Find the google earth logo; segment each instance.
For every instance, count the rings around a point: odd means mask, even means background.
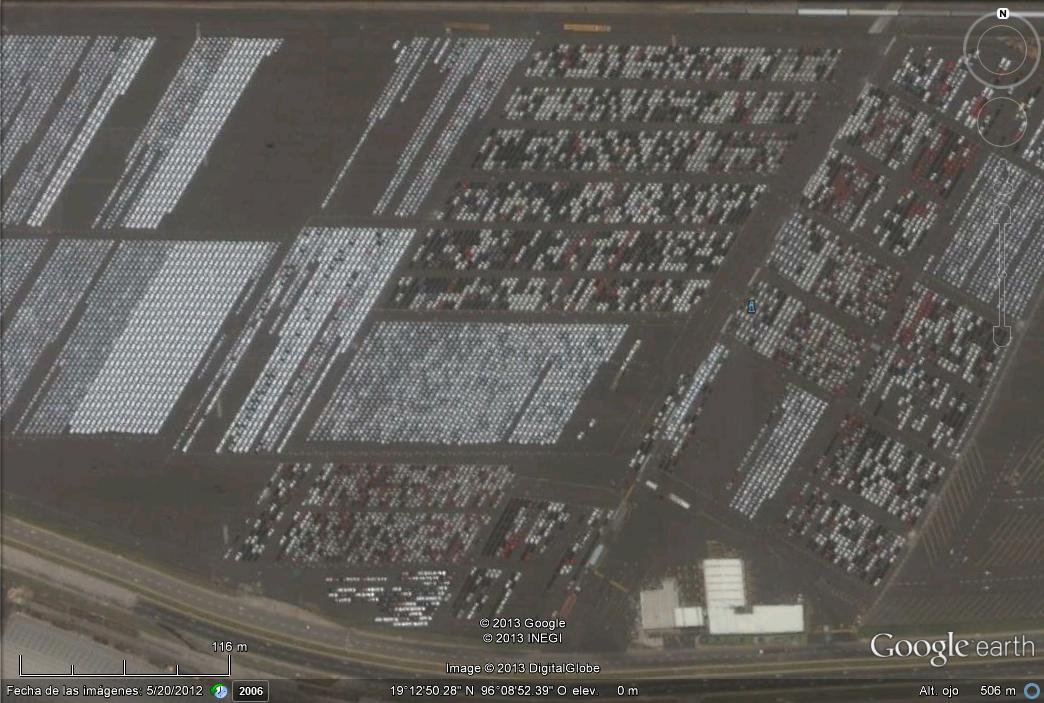
[[[946,637],[934,640],[920,639],[895,639],[891,633],[878,633],[870,640],[870,650],[875,657],[884,658],[930,657],[929,664],[936,668],[946,665],[952,658],[981,657],[1035,657],[1035,642],[1024,635],[1017,635],[1008,640],[978,640],[956,639],[953,632],[948,632]]]

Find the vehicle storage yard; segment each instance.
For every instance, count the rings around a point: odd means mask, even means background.
[[[437,13],[297,12],[106,10],[18,6],[5,14],[3,91],[22,90],[3,120],[3,488],[7,507],[105,546],[223,585],[241,586],[354,623],[429,629],[473,639],[476,617],[567,617],[570,651],[623,650],[632,642],[639,589],[666,572],[707,558],[710,543],[724,544],[748,563],[759,603],[804,601],[812,629],[1044,616],[1041,500],[1044,496],[1040,414],[1044,253],[1044,79],[1038,74],[1013,89],[1028,124],[1016,146],[1001,148],[1012,119],[958,60],[968,19],[894,19],[886,32],[868,33],[872,20],[749,16],[741,31],[721,17],[603,17],[611,32],[566,32],[564,14],[492,15],[490,31],[453,31]]]

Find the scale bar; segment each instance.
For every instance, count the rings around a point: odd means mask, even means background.
[[[70,665],[68,673],[55,674],[41,673],[28,673],[23,670],[23,654],[17,654],[18,678],[70,678],[68,677],[98,679],[131,678],[151,679],[156,678],[232,678],[232,656],[228,653],[226,662],[227,667],[225,672],[217,673],[196,673],[184,674],[180,672],[180,664],[175,664],[175,673],[127,673],[127,660],[123,659],[122,673],[106,674],[85,674],[75,673],[75,665]]]

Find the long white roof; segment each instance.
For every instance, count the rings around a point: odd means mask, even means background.
[[[719,607],[746,607],[745,579],[743,562],[739,559],[708,559],[703,561],[704,581],[706,596],[706,605],[708,610]]]
[[[749,610],[724,607],[708,609],[707,614],[708,630],[710,634],[774,634],[804,632],[804,613],[802,604],[794,605],[755,605]]]

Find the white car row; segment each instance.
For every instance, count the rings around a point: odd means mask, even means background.
[[[907,188],[902,191],[894,204],[883,212],[881,219],[874,227],[873,236],[882,248],[900,257],[907,257],[921,244],[926,234],[937,223],[940,207],[936,201],[918,194],[912,189]]]
[[[899,169],[909,161],[930,121],[927,114],[908,105],[894,96],[875,86],[867,84],[860,95],[853,110],[838,133],[837,138],[846,143],[860,148],[892,169]]]
[[[445,570],[412,570],[403,572],[393,580],[386,576],[357,576],[327,577],[328,595],[334,603],[345,605],[361,603],[376,607],[379,614],[374,617],[374,622],[399,627],[423,627],[429,625],[437,609],[448,600],[450,592],[450,576]]]
[[[801,204],[808,209],[830,216],[852,229],[858,228],[865,224],[867,212],[882,196],[885,189],[886,177],[859,163],[848,155],[832,147],[805,186]]]
[[[608,87],[565,85],[519,85],[510,97],[504,109],[503,118],[520,121],[675,123],[699,123],[715,125],[794,125],[803,123],[816,99],[816,93],[811,91],[754,91],[699,89]]]
[[[795,136],[769,131],[716,131],[650,130],[545,130],[504,128],[491,131],[481,146],[472,167],[485,171],[661,173],[753,174],[767,177],[777,171]]]
[[[196,371],[244,289],[256,278],[275,248],[272,244],[260,242],[201,242],[176,242],[130,316],[126,328],[113,344],[112,349],[70,421],[70,431],[77,433],[109,432],[158,433],[169,413]]]
[[[675,231],[647,231],[625,230],[603,231],[525,230],[463,230],[429,229],[412,258],[411,268],[465,271],[505,270],[509,271],[550,272],[562,271],[639,273],[643,272],[709,274],[720,267],[735,237],[735,232],[727,230]]]
[[[284,534],[280,537],[278,559],[302,565],[325,566],[360,566],[375,567],[405,564],[455,564],[461,561],[489,520],[489,515],[458,512],[345,512],[334,509],[305,508],[294,513]]]
[[[2,334],[0,345],[2,349],[3,409],[5,413],[26,380],[44,349],[58,338],[103,262],[112,245],[110,240],[82,240],[64,239],[58,244]]]
[[[340,465],[329,463],[323,465],[314,476],[302,503],[306,507],[319,506],[334,510],[461,509],[475,510],[490,509],[499,503],[515,475],[507,466],[453,465]]]
[[[828,456],[822,457],[816,468],[832,483],[851,491],[888,512],[913,527],[926,506],[929,494],[942,478],[945,467],[872,428],[858,416],[850,415],[845,418],[830,445],[835,450]]]
[[[454,109],[437,140],[429,149],[427,157],[407,189],[395,212],[400,218],[415,215],[456,148],[465,131],[477,120],[485,115],[511,72],[525,57],[530,45],[530,40],[514,39],[463,39],[474,58],[470,60],[462,60],[452,66],[447,82],[431,104],[416,134],[399,160],[396,172],[375,209],[375,214],[383,214],[413,161],[412,155],[418,152],[428,139],[415,140],[421,130],[431,131],[426,122],[433,111],[439,115],[450,101],[454,101]],[[455,95],[456,89],[446,89],[445,85],[452,85],[459,74],[459,80],[470,78],[463,95]]]
[[[741,224],[750,214],[767,188],[764,184],[723,183],[701,184],[689,182],[559,182],[501,181],[493,183],[460,183],[448,202],[440,219],[459,221],[532,222],[630,224],[666,224],[728,225]]]
[[[929,270],[987,304],[998,304],[999,281],[1004,280],[1003,310],[1015,318],[1024,316],[1044,273],[1044,180],[1032,175],[1022,167],[991,154],[953,219],[958,225],[954,238],[934,266],[929,265]]]
[[[710,285],[709,279],[648,279],[609,277],[540,277],[522,278],[513,277],[464,277],[460,278],[428,277],[424,278],[406,277],[399,280],[392,302],[393,306],[413,310],[506,310],[520,312],[630,313],[687,313],[698,303]]]
[[[21,423],[20,431],[32,434],[58,434],[65,429],[119,336],[126,327],[129,317],[168,254],[170,242],[121,242],[88,296],[84,314],[70,338],[63,348],[51,372],[52,376],[36,403],[32,415]]]
[[[441,443],[454,445],[501,442],[546,444],[555,442],[595,374],[608,362],[622,338],[627,325],[416,322],[379,321],[345,373],[311,436],[316,440]]]
[[[128,88],[155,42],[155,38],[140,39],[103,36],[92,40],[76,72],[76,80],[4,203],[2,218],[4,224],[25,224],[38,227],[42,224],[115,102]]]
[[[290,508],[300,491],[297,486],[304,481],[315,466],[309,463],[287,463],[278,465],[262,490],[256,501],[258,508],[256,516],[247,520],[243,529],[243,534],[234,536],[232,546],[226,551],[225,558],[237,561],[256,561],[263,556],[276,529],[288,515]]]
[[[892,532],[866,515],[819,489],[806,484],[801,493],[801,501],[789,510],[786,517],[792,535],[802,539],[810,549],[848,572],[874,585],[880,583],[898,557],[905,543],[905,538]]]
[[[883,319],[895,295],[899,280],[899,273],[856,247],[843,242],[840,237],[806,216],[795,213],[786,221],[778,232],[769,255],[769,265],[776,271],[816,297],[873,326],[877,326]]]
[[[920,283],[915,283],[893,332],[892,343],[878,353],[860,395],[861,402],[872,409],[887,402],[896,409],[898,429],[910,428],[933,446],[956,452],[964,439],[969,421],[982,399],[982,394],[963,390],[954,378],[959,378],[974,388],[985,388],[999,367],[1003,350],[994,343],[991,322],[985,320],[964,306],[954,303]]]
[[[346,352],[415,231],[405,229],[339,228],[306,228],[299,236],[281,268],[270,284],[265,299],[280,312],[270,330],[279,340],[223,438],[220,450],[243,453],[258,448],[277,449],[282,447],[297,423],[318,383],[328,372],[335,354]],[[254,334],[249,328],[244,334]]]
[[[621,79],[709,81],[715,80],[797,82],[830,81],[840,56],[841,49],[794,47],[772,48],[760,47],[714,46],[579,44],[561,44],[536,52],[526,75],[535,78]]]
[[[3,237],[0,241],[0,313],[4,312],[31,271],[42,253],[47,242],[45,239],[38,239]]]
[[[370,110],[365,125],[323,200],[322,207],[326,207],[372,131],[389,113],[396,104],[404,102],[411,92],[422,72],[432,63],[437,63],[443,54],[453,42],[452,38],[436,39],[425,37],[414,37],[407,43],[396,41],[391,48],[396,52],[393,71]]]
[[[943,111],[947,111],[968,75],[968,70],[962,61],[938,55],[934,47],[911,47],[893,76],[892,81],[910,94],[926,103]]]
[[[4,35],[0,39],[1,64],[0,85],[4,99],[0,105],[0,124],[3,130],[3,139],[0,145],[0,176],[6,176],[7,170],[22,147],[32,139],[66,81],[81,58],[90,38],[85,36],[27,35]]]
[[[281,47],[282,39],[202,37],[196,40],[126,158],[123,172],[95,220],[94,227],[156,228],[164,216],[173,210],[261,62]]]
[[[759,432],[741,464],[739,471],[743,479],[730,500],[730,507],[748,519],[754,519],[765,502],[775,496],[826,409],[828,403],[797,386],[788,384],[782,401]]]
[[[481,614],[491,616],[499,615],[510,600],[514,588],[521,576],[521,571],[507,571],[501,568],[473,566],[453,602],[454,614],[457,619],[471,620]],[[499,598],[493,600],[499,594]]]
[[[763,356],[781,364],[833,394],[840,393],[853,378],[865,346],[865,341],[818,313],[810,310],[796,298],[785,293],[763,280],[758,280],[749,295],[755,306],[754,313],[743,310],[738,311],[729,326],[736,338]]]

